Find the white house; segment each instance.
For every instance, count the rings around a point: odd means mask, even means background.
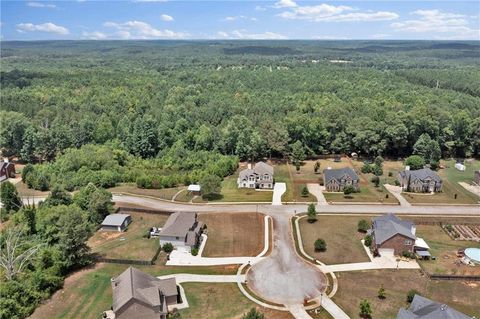
[[[272,189],[274,185],[274,180],[273,176],[274,172],[273,167],[263,162],[257,162],[252,170],[250,163],[248,168],[241,171],[237,180],[237,184],[238,188],[251,188],[268,189]]]
[[[460,163],[456,163],[455,166],[456,169],[460,171],[465,171],[466,169],[465,165],[464,165]]]
[[[101,230],[106,231],[117,231],[121,232],[124,231],[131,222],[131,216],[127,214],[111,214],[106,216],[101,225]]]

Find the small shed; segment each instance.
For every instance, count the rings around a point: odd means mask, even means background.
[[[111,214],[107,216],[106,216],[101,225],[101,230],[106,231],[117,231],[121,232],[124,231],[131,222],[131,216],[128,214]]]
[[[461,163],[456,163],[455,166],[456,169],[460,171],[465,171],[466,169],[465,165]]]
[[[197,184],[190,184],[187,189],[188,191],[194,195],[200,195],[201,191],[201,186]]]

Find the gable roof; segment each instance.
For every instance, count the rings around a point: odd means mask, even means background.
[[[194,226],[203,225],[201,222],[197,222],[197,214],[192,212],[176,212],[171,214],[160,232],[160,236],[171,236],[185,238],[187,234]]]
[[[124,222],[126,218],[130,217],[130,215],[128,214],[111,214],[106,216],[101,225],[104,226],[121,226]]]
[[[470,319],[472,318],[444,304],[439,303],[426,298],[419,295],[415,295],[413,301],[408,309],[400,309],[397,315],[397,319]]]
[[[413,223],[409,221],[402,221],[392,213],[375,218],[374,218],[372,226],[374,234],[376,244],[379,245],[394,236],[398,234],[402,235],[408,238],[415,240],[416,236],[412,232]]]
[[[359,178],[355,171],[351,168],[347,167],[343,168],[337,169],[326,169],[323,171],[324,175],[324,181],[325,183],[331,181],[332,179],[336,180],[340,180],[345,175],[349,176],[354,180],[358,180]]]
[[[439,177],[437,173],[428,168],[422,168],[424,169],[414,170],[405,170],[401,172],[400,173],[402,177],[403,178],[408,179],[410,176],[410,180],[413,181],[417,179],[421,180],[422,181],[428,178],[429,178],[437,182],[441,182],[442,181],[440,177]]]
[[[272,166],[264,162],[260,161],[261,162],[256,163],[253,168],[249,168],[242,170],[239,174],[239,178],[242,179],[247,178],[248,176],[253,174],[260,175],[269,174],[267,175],[273,176],[274,170]]]
[[[166,307],[163,296],[173,296],[177,295],[177,291],[175,278],[172,278],[161,280],[132,267],[130,267],[117,277],[112,279],[113,299],[112,310],[116,312],[128,303],[130,300],[134,299],[147,305],[153,307],[159,307],[161,312],[166,312]]]

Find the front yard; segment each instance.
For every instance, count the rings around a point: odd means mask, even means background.
[[[365,219],[370,221],[370,217],[366,216],[359,217],[341,216],[318,216],[318,220],[314,223],[309,223],[306,218],[300,219],[299,223],[302,240],[305,251],[311,256],[326,264],[354,263],[355,262],[368,262],[369,258],[364,249],[360,240],[363,238],[364,234],[357,232],[358,220]],[[317,238],[325,239],[328,249],[324,252],[316,252],[314,248],[314,243]]]
[[[360,300],[366,299],[370,302],[373,312],[372,318],[396,318],[399,309],[408,307],[406,300],[407,293],[411,289],[416,289],[421,295],[436,301],[447,304],[452,307],[468,315],[480,317],[480,309],[478,306],[480,283],[476,282],[450,281],[434,281],[427,279],[419,270],[372,270],[368,271],[347,272],[337,273],[338,283],[339,289],[333,299],[351,318],[358,318]],[[386,297],[383,301],[377,297],[378,291],[382,284],[386,291]]]
[[[159,189],[145,189],[139,188],[134,184],[129,184],[125,183],[109,189],[108,190],[113,193],[124,193],[145,196],[149,196],[161,199],[171,200],[174,195],[181,190],[187,187],[179,187]]]
[[[222,183],[221,198],[217,201],[226,202],[271,202],[272,200],[273,192],[268,190],[264,191],[258,191],[254,189],[238,188],[237,184],[238,172],[246,167],[242,167],[233,175],[225,177]]]
[[[199,214],[199,219],[207,225],[208,239],[203,254],[206,257],[223,257],[246,256],[256,256],[264,249],[264,215],[259,213],[211,214],[207,213],[205,214]]]
[[[127,231],[123,232],[102,231],[98,231],[88,240],[88,244],[91,248],[93,252],[105,258],[122,259],[151,260],[155,254],[159,246],[159,238],[151,238],[149,239],[144,237],[152,226],[162,227],[168,218],[168,215],[158,214],[151,214],[134,212],[130,214],[132,218],[132,222],[128,227]]]

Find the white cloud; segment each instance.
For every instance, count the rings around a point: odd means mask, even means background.
[[[390,26],[397,31],[401,31],[415,33],[453,33],[453,35],[448,35],[442,36],[446,39],[480,39],[480,30],[474,30],[469,26],[468,17],[465,15],[440,11],[440,10],[435,9],[433,10],[419,10],[409,13],[418,17],[416,20],[409,20],[393,23]]]
[[[291,0],[281,0],[277,2],[276,2],[274,6],[276,8],[286,8],[297,7],[297,5],[295,1]]]
[[[40,8],[56,8],[56,5],[52,4],[48,4],[39,2],[27,2],[27,6],[31,7]]]
[[[87,39],[96,40],[100,40],[107,39],[108,37],[106,34],[98,31],[90,32],[84,32],[86,31],[82,32],[82,36]]]
[[[105,27],[114,28],[118,30],[117,34],[120,38],[127,39],[156,39],[160,38],[177,39],[187,38],[190,34],[182,32],[177,32],[166,29],[162,30],[157,29],[153,27],[149,24],[141,21],[128,21],[124,23],[106,22],[104,24]]]
[[[167,0],[133,0],[133,2],[142,3],[147,3],[162,2],[167,2]]]
[[[376,21],[393,20],[399,17],[397,13],[386,11],[377,11],[379,12],[367,11],[361,12],[354,8],[348,6],[340,5],[338,6],[326,4],[319,4],[321,5],[309,6],[300,6],[294,7],[287,11],[280,13],[279,16],[286,19],[293,19],[306,20],[318,22],[339,22],[368,21]]]
[[[254,33],[249,33],[245,30],[241,29],[243,30],[236,30],[229,32],[221,31],[217,32],[217,35],[222,38],[229,39],[265,39],[269,40],[278,39],[287,39],[287,37],[281,34],[272,32]]]
[[[166,14],[162,14],[160,17],[161,20],[169,22],[169,21],[173,21],[175,19],[171,16]]]
[[[377,34],[375,34],[371,35],[371,38],[374,39],[384,39],[390,36],[389,34],[379,33]]]
[[[228,16],[224,18],[225,21],[229,21],[244,20],[253,21],[257,21],[257,18],[253,17],[243,16],[245,15],[241,15],[237,16]]]
[[[264,11],[268,10],[264,7],[258,5],[254,7],[255,11]]]
[[[67,28],[60,26],[53,24],[55,23],[47,22],[49,23],[37,24],[37,25],[30,23],[21,23],[16,25],[17,29],[17,31],[21,33],[38,31],[59,34],[64,35],[69,34],[69,30]]]

